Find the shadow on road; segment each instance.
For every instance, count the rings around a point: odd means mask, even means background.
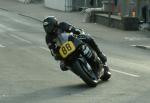
[[[87,85],[83,83],[84,84],[70,85],[59,86],[48,88],[47,88],[35,91],[30,93],[22,94],[14,96],[9,97],[9,96],[4,98],[0,100],[0,103],[30,103],[34,102],[34,103],[36,102],[49,100],[50,101],[52,99],[59,99],[59,98],[71,96],[78,95],[82,94],[83,92],[95,89],[96,88],[91,88],[87,86]],[[100,82],[100,84],[102,83],[104,82]]]

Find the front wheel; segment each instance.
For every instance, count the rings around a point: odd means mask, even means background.
[[[81,78],[88,86],[92,87],[96,87],[99,81],[100,80],[96,78],[98,77],[96,77],[94,72],[93,71],[92,69],[90,72],[87,72],[88,68],[87,65],[82,62],[83,61],[77,60],[79,61],[74,61],[76,62],[72,63],[71,70]]]

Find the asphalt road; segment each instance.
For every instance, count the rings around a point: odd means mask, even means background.
[[[1,10],[0,13],[0,103],[101,103],[99,102],[108,103],[149,103],[150,101],[149,97],[150,93],[150,59],[149,50],[142,49],[131,46],[142,43],[148,43],[149,39],[148,33],[139,32],[129,32],[112,29],[94,24],[88,24],[84,26],[87,31],[92,34],[99,46],[105,53],[108,57],[108,63],[110,66],[112,74],[112,78],[106,82],[102,82],[95,88],[90,88],[85,85],[85,83],[72,73],[70,71],[62,72],[59,68],[59,63],[54,60],[51,55],[45,44],[45,35],[41,23],[32,19],[7,12]],[[87,25],[91,25],[89,30]]]

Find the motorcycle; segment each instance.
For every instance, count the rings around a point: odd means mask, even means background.
[[[71,33],[67,33],[65,32],[58,35],[56,44],[60,47],[59,51],[61,58],[62,56],[63,61],[67,63],[70,70],[82,79],[88,86],[92,87],[96,87],[100,80],[105,81],[106,81],[110,78],[106,75],[105,76],[103,65],[101,61],[98,57],[98,55],[96,59],[99,61],[100,68],[99,75],[94,71],[95,68],[91,65],[88,62],[81,52],[80,52],[83,47],[87,47],[86,48],[85,52],[89,52],[87,51],[92,50],[93,53],[94,51],[94,50],[80,40]]]

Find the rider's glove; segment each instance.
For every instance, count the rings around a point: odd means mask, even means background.
[[[74,32],[74,34],[78,34],[77,35],[81,34],[82,30],[81,32],[81,29],[75,29]]]

